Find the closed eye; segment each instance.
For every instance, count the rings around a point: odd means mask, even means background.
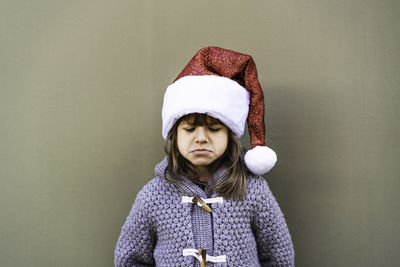
[[[183,129],[187,132],[193,132],[195,128],[185,128]]]
[[[209,130],[212,132],[218,132],[218,131],[222,129],[218,127],[215,128],[213,127],[209,127]]]

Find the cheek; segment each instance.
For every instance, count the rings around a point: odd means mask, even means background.
[[[218,141],[219,145],[219,149],[220,153],[224,153],[227,148],[228,142],[228,138],[227,134],[224,134],[220,136]]]
[[[185,148],[187,145],[187,138],[183,132],[183,134],[179,132],[177,134],[177,146],[180,153],[184,152]]]
[[[226,148],[227,150],[228,142],[228,137],[226,136],[224,140],[224,146],[223,150],[225,153]]]

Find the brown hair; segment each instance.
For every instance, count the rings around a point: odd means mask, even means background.
[[[223,179],[217,184],[212,187],[220,196],[238,201],[244,199],[246,192],[247,185],[246,176],[247,169],[240,155],[241,153],[241,145],[239,140],[233,132],[228,127],[228,143],[227,148],[223,155],[212,163],[209,166],[211,173],[215,172],[219,166],[223,165],[227,166],[226,172]],[[182,117],[176,122],[170,131],[164,146],[164,149],[168,157],[168,165],[163,176],[168,182],[175,183],[183,180],[181,176],[185,176],[197,184],[206,184],[199,181],[199,172],[196,166],[182,156],[179,152],[177,141],[177,128],[181,122],[187,122],[195,126],[209,126],[221,123],[218,119],[212,117],[205,114],[193,113]],[[166,175],[168,171],[169,176]]]

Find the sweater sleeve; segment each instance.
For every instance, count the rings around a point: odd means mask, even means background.
[[[156,240],[156,236],[150,214],[151,208],[151,202],[146,195],[145,189],[142,189],[138,194],[124,225],[123,226],[115,249],[114,258],[115,267],[124,267],[133,266],[137,267],[146,266],[155,266],[153,255],[153,252]]]
[[[281,210],[275,198],[269,188],[266,180],[259,176],[260,182],[258,188],[259,197],[257,197],[256,210],[256,214],[254,218],[254,230],[257,244],[257,248],[260,262],[262,267],[271,266],[294,266],[294,250],[290,234],[285,220]]]

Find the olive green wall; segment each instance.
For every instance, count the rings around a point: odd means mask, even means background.
[[[400,104],[399,76],[400,62],[400,5],[398,1],[352,0],[186,1],[71,1],[38,0],[34,1],[2,0],[0,15],[0,215],[0,266],[112,266],[114,247],[122,226],[138,191],[152,176],[154,165],[163,158],[160,115],[163,92],[198,49],[210,44],[250,54],[254,57],[265,94],[266,107],[267,143],[278,153],[278,164],[266,177],[285,214],[295,245],[297,266],[399,266],[400,234],[399,168]],[[248,137],[242,141],[248,147]]]

